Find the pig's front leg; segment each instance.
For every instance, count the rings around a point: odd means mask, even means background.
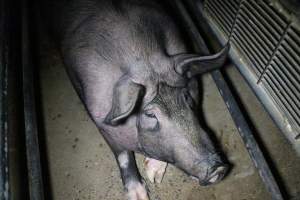
[[[127,199],[130,200],[149,200],[148,194],[147,193],[146,186],[142,179],[141,175],[139,173],[136,163],[134,155],[134,153],[130,151],[123,151],[115,154],[118,162],[122,179],[127,195]]]
[[[161,183],[167,167],[167,163],[154,159],[146,157],[144,161],[145,173],[146,171],[147,176],[150,181],[150,182],[154,183]]]

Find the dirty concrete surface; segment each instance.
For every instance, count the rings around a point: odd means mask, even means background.
[[[40,50],[40,70],[41,98],[46,152],[49,165],[49,178],[53,200],[124,200],[124,195],[122,185],[115,159],[108,146],[87,114],[80,100],[74,90],[67,76],[58,51],[48,42],[42,42]],[[233,166],[231,171],[223,181],[213,186],[203,187],[176,168],[169,165],[162,184],[152,184],[146,179],[152,200],[255,200],[266,200],[271,199],[250,159],[236,128],[224,103],[210,75],[203,76],[203,114],[207,125],[216,137],[226,156]],[[300,199],[300,159],[296,157],[292,148],[265,111],[237,70],[230,65],[226,70],[240,96],[245,109],[254,125],[256,136],[260,138],[272,160],[274,165],[272,168],[279,174],[291,199]],[[143,176],[146,177],[143,170],[143,156],[137,155],[138,165]]]

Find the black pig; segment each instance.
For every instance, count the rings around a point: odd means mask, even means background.
[[[147,175],[151,182],[161,182],[168,162],[173,164],[198,180],[201,185],[206,185],[214,183],[222,179],[228,167],[220,158],[206,132],[200,127],[196,114],[199,101],[198,86],[195,76],[221,67],[225,60],[229,49],[228,45],[218,53],[210,56],[202,56],[189,53],[181,34],[173,19],[159,3],[153,0],[65,0],[55,3],[45,4],[52,21],[52,30],[59,40],[62,54],[70,79],[83,102],[89,114],[111,148],[117,160],[127,195],[129,200],[147,200],[148,196],[135,162],[134,151],[146,155],[145,164]]]

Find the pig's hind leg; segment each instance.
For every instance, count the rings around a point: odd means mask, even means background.
[[[120,170],[121,176],[127,195],[127,199],[130,200],[149,200],[149,198],[147,192],[146,186],[140,174],[139,173],[136,163],[135,157],[133,152],[129,151],[119,151],[117,152],[113,150],[117,160]]]

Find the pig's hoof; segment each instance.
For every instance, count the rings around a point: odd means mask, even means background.
[[[147,176],[151,183],[161,183],[166,170],[167,164],[168,163],[157,160],[146,157],[144,161],[145,169]]]
[[[125,187],[127,191],[127,199],[130,200],[149,200],[148,194],[147,191],[145,184],[137,181],[133,181],[126,184]]]

